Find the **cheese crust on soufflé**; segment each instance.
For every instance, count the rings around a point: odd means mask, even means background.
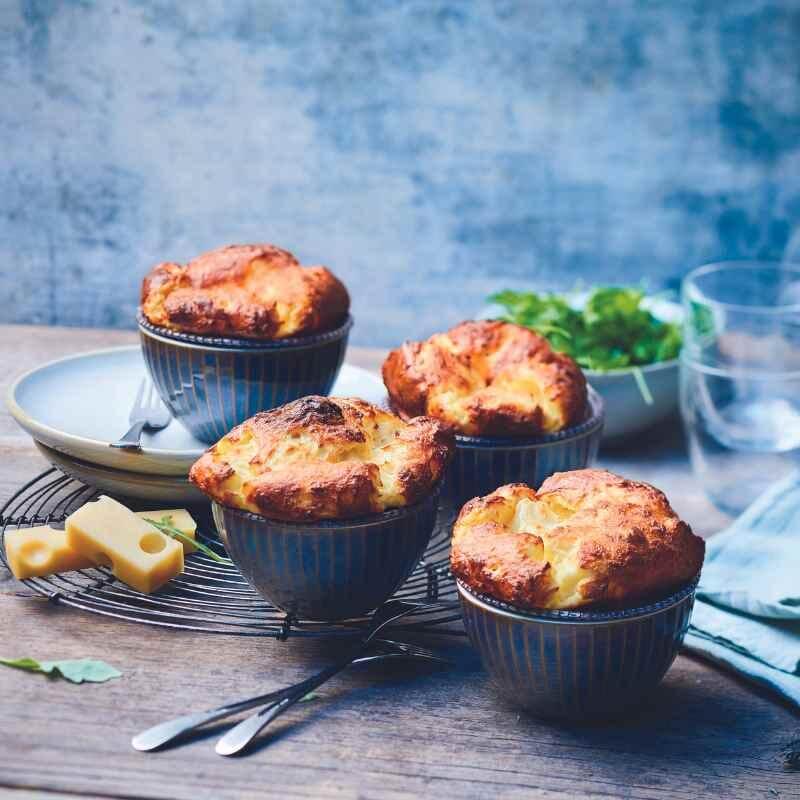
[[[208,252],[183,265],[169,262],[157,264],[143,280],[141,292],[141,311],[150,324],[177,331],[205,335],[271,340],[328,331],[343,323],[348,313],[350,301],[346,288],[325,266],[302,267],[291,253],[269,244],[250,245],[233,245]]]
[[[523,484],[510,484],[465,504],[454,526],[451,564],[453,573],[474,591],[522,608],[563,609],[598,606],[619,607],[662,594],[691,580],[700,570],[704,556],[705,544],[674,512],[664,494],[648,484],[632,481],[603,470],[588,469],[554,474],[537,491]]]
[[[224,505],[247,510],[277,519],[300,521],[327,519],[347,519],[412,504],[429,493],[443,475],[453,448],[452,435],[438,421],[423,417],[406,422],[389,412],[360,399],[310,396],[258,414],[231,430],[192,466],[189,477],[205,494]]]
[[[585,420],[587,404],[587,388],[583,373],[571,358],[553,350],[545,338],[525,327],[501,321],[467,321],[422,342],[409,341],[391,352],[383,364],[383,378],[393,407],[404,419],[423,414],[441,420],[457,433],[473,436],[521,437],[560,431]]]

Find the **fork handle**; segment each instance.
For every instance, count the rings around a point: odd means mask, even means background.
[[[146,426],[146,421],[140,421],[133,424],[126,434],[117,441],[108,445],[113,448],[124,449],[140,449],[140,439]]]
[[[208,723],[222,719],[269,702],[275,702],[287,694],[289,690],[283,689],[244,700],[230,703],[220,707],[202,712],[182,716],[159,724],[133,737],[131,743],[134,749],[145,752],[159,748],[183,736]]]
[[[186,715],[163,722],[133,737],[131,744],[137,751],[150,751],[164,746],[204,725],[265,704],[273,704],[298,692],[298,687],[306,685],[312,678],[282,689],[242,700],[231,702],[219,707],[205,711]],[[399,652],[392,652],[364,656],[355,659],[352,664],[365,663],[376,660],[388,660],[396,658],[424,658],[418,654],[409,655]],[[301,699],[310,690],[300,691]]]
[[[358,652],[332,665],[315,675],[291,688],[291,693],[265,706],[230,729],[216,744],[215,751],[218,755],[227,756],[235,755],[248,747],[261,730],[309,693],[352,664],[361,660]]]
[[[340,661],[308,679],[287,689],[282,693],[278,693],[257,711],[237,724],[218,740],[215,751],[218,755],[229,756],[234,755],[246,749],[264,728],[300,701],[309,693],[351,665],[386,660],[407,658],[438,663],[449,663],[433,655],[428,656],[419,654],[397,652],[371,655],[357,655]],[[251,708],[256,704],[247,704]]]
[[[370,643],[381,630],[397,620],[415,612],[417,604],[405,603],[402,610],[393,609],[391,615],[385,618],[380,618],[379,613],[384,609],[400,601],[389,601],[374,614],[368,631],[356,648],[347,656],[334,663],[317,674],[296,685],[284,696],[268,704],[230,729],[216,744],[215,751],[220,756],[232,756],[246,749],[261,730],[309,693],[354,663],[373,659],[364,655]]]

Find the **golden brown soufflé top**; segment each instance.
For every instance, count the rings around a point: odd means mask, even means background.
[[[231,430],[192,466],[189,477],[206,495],[226,506],[252,511],[271,518],[294,521],[329,519],[347,519],[412,504],[427,495],[443,475],[453,448],[452,435],[437,420],[421,417],[405,422],[391,413],[360,399],[310,396],[258,414]]]
[[[346,319],[350,302],[346,287],[324,266],[303,267],[291,253],[269,244],[230,245],[208,252],[183,265],[169,262],[157,264],[143,280],[141,294],[141,311],[151,324],[176,331],[202,335],[271,340],[323,332],[334,329]]]
[[[527,328],[503,321],[467,321],[421,342],[409,341],[389,354],[383,365],[383,377],[393,408],[404,418],[426,415],[439,419],[457,433],[473,436],[519,437],[559,431],[584,421],[587,407],[587,388],[583,373],[571,357],[553,351],[545,338]]]
[[[465,504],[454,526],[451,560],[452,572],[474,591],[525,609],[570,609],[601,606],[618,608],[661,595],[686,583],[698,573],[704,558],[705,544],[674,512],[664,494],[648,484],[629,480],[603,470],[589,469],[558,473],[544,481],[538,492],[523,484],[510,484]]]

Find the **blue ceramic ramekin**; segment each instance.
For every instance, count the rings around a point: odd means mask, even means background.
[[[457,512],[465,502],[475,497],[483,496],[506,484],[523,482],[537,489],[547,477],[555,473],[584,468],[591,465],[596,457],[603,429],[604,411],[602,399],[590,386],[588,392],[589,410],[587,419],[580,424],[556,433],[527,438],[494,438],[457,435],[455,452],[448,471],[443,491],[443,504]]]
[[[327,520],[299,523],[276,520],[212,502],[215,523],[229,555],[253,588],[277,607],[298,618],[312,620],[342,620],[363,616],[383,603],[404,583],[421,558],[430,539],[436,518],[440,490],[437,486],[425,499],[413,505],[351,520]]]
[[[699,577],[663,600],[634,608],[616,611],[524,611],[475,593],[458,580],[458,587],[466,630],[473,645],[479,652],[485,669],[503,694],[512,702],[542,717],[575,719],[614,716],[629,710],[660,682],[675,658],[686,633]]]
[[[146,364],[158,393],[173,415],[201,441],[213,444],[234,427],[259,411],[268,410],[307,395],[327,395],[331,389],[343,362],[349,333],[353,320],[350,316],[338,328],[321,334],[271,341],[219,338],[174,332],[150,324],[140,313],[138,317],[141,345]]]

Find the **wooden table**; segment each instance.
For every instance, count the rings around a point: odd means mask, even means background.
[[[212,736],[160,754],[141,755],[130,748],[130,735],[165,718],[294,682],[326,663],[331,654],[323,642],[193,634],[124,623],[52,605],[4,574],[0,579],[0,655],[47,658],[102,657],[123,670],[124,677],[106,684],[77,686],[9,669],[0,669],[0,794],[13,798],[34,796],[59,797],[238,798],[261,797],[465,798],[515,797],[745,798],[800,797],[800,775],[784,770],[780,750],[800,732],[796,713],[735,678],[691,657],[680,656],[662,685],[634,717],[613,724],[586,726],[543,724],[497,698],[465,640],[444,643],[459,665],[443,673],[412,666],[353,670],[323,687],[320,699],[292,711],[251,756],[227,761],[214,754]],[[681,435],[673,423],[640,438],[638,451],[603,453],[600,462],[622,473],[651,481],[662,487],[699,532],[710,535],[726,521],[700,494],[687,466]],[[73,352],[135,342],[135,333],[115,331],[0,326],[0,387],[4,391],[15,374],[50,359]],[[0,500],[47,465],[4,410],[0,414]],[[375,369],[382,353],[352,347],[348,361]]]

